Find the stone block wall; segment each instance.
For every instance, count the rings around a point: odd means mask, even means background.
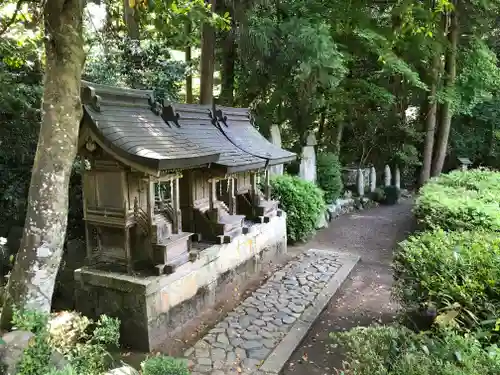
[[[236,238],[229,244],[211,246],[200,252],[199,258],[195,261],[181,266],[172,275],[143,277],[102,271],[88,267],[84,267],[75,271],[76,287],[76,309],[91,318],[104,314],[120,318],[122,323],[121,331],[123,344],[134,349],[148,351],[157,349],[165,342],[174,338],[182,331],[183,327],[202,312],[220,302],[224,295],[223,290],[229,284],[242,285],[252,275],[260,271],[264,265],[286,251],[286,214],[271,219],[269,223],[253,225],[248,232]]]

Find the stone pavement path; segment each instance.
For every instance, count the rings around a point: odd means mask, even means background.
[[[342,354],[329,337],[331,331],[343,331],[359,325],[365,326],[374,323],[387,323],[393,320],[399,306],[391,300],[392,271],[390,267],[393,253],[397,243],[405,238],[414,228],[414,220],[411,211],[411,201],[404,201],[398,205],[382,207],[358,212],[343,216],[332,222],[329,228],[322,231],[306,246],[321,249],[332,249],[339,253],[355,253],[361,256],[361,260],[312,327],[307,336],[291,357],[283,370],[282,375],[313,375],[338,374],[342,366]]]
[[[301,254],[278,271],[272,277],[241,304],[231,312],[204,337],[185,353],[193,375],[255,374],[258,368],[286,334],[292,328],[293,324],[311,304],[341,267],[340,263],[335,253],[309,251]]]

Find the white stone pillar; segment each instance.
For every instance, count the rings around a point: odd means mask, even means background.
[[[399,190],[401,187],[401,176],[399,167],[396,166],[394,174],[394,184]]]
[[[278,125],[274,124],[272,125],[271,126],[270,133],[270,137],[269,141],[273,144],[281,148],[282,147],[282,143],[280,129]],[[283,175],[284,171],[284,167],[282,163],[278,165],[270,167],[270,175],[272,176],[276,176]]]
[[[386,186],[386,187],[391,185],[392,176],[391,174],[391,170],[389,166],[390,165],[386,165],[384,171],[384,186]]]
[[[370,169],[370,176],[369,180],[370,186],[370,192],[372,192],[373,193],[376,189],[376,171],[374,166],[373,165]]]
[[[358,169],[357,171],[356,182],[357,192],[360,197],[363,197],[364,195],[365,182],[364,179],[364,174],[362,169]]]
[[[316,183],[316,158],[315,147],[317,143],[314,135],[311,131],[307,138],[306,145],[302,149],[302,155],[300,166],[299,176],[303,179],[310,182]]]

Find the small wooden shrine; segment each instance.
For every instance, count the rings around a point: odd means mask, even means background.
[[[255,127],[248,108],[237,108],[218,106],[214,111],[218,127],[230,141],[240,149],[250,155],[256,156],[265,160],[265,168],[263,188],[264,192],[259,189],[257,185],[257,174],[251,173],[249,179],[247,174],[239,174],[236,179],[236,194],[238,198],[238,212],[252,218],[259,218],[267,220],[278,212],[278,206],[279,202],[271,200],[271,194],[269,181],[270,173],[269,167],[282,164],[288,163],[296,159],[295,154],[276,146],[263,137]]]
[[[265,169],[266,160],[246,152],[230,141],[220,129],[212,107],[202,105],[166,104],[163,108],[163,119],[179,134],[200,143],[205,147],[216,149],[220,152],[220,158],[207,169],[187,170],[180,182],[182,191],[187,193],[181,198],[181,207],[185,227],[197,234],[205,241],[227,243],[245,230],[245,219],[253,219],[246,216],[247,211],[242,211],[239,198],[237,184],[246,185],[247,191],[254,196],[259,195],[256,177],[259,172]]]
[[[82,101],[84,110],[79,139],[79,152],[83,161],[83,202],[86,227],[87,257],[88,264],[112,266],[119,269],[125,266],[129,274],[134,269],[155,266],[159,273],[170,272],[176,266],[188,261],[191,232],[183,232],[180,204],[180,192],[179,183],[184,169],[208,166],[219,159],[219,152],[199,145],[175,132],[163,121],[155,105],[152,92],[117,88],[82,82]]]
[[[255,221],[265,222],[278,213],[278,203],[270,199],[268,167],[294,160],[296,155],[271,144],[252,125],[248,110],[196,105],[156,103],[152,91],[124,89],[82,82],[82,101],[84,108],[79,140],[79,152],[84,163],[83,178],[84,218],[86,222],[87,258],[89,264],[109,268],[126,269],[130,274],[134,270],[155,269],[158,274],[173,272],[174,268],[188,261],[191,240],[221,243],[229,243]],[[262,194],[259,184],[260,175],[264,177]]]

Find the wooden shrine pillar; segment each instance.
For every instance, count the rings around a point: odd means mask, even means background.
[[[236,186],[235,188],[236,181],[234,177],[229,177],[227,181],[228,192],[229,206],[229,212],[232,216],[236,214],[236,199],[235,192]]]
[[[215,207],[217,199],[216,179],[212,178],[213,179],[209,179],[209,209],[211,210],[213,210],[217,207]]]
[[[170,184],[171,188],[172,205],[173,213],[173,234],[179,234],[182,230],[181,213],[180,206],[179,183],[179,177],[174,177],[176,178],[172,179]]]
[[[250,192],[252,200],[252,205],[257,205],[259,201],[258,188],[258,184],[257,173],[251,171],[250,176]]]
[[[270,171],[271,170],[267,169],[265,171],[265,180],[264,189],[265,199],[267,200],[271,200],[271,196],[270,177]]]

